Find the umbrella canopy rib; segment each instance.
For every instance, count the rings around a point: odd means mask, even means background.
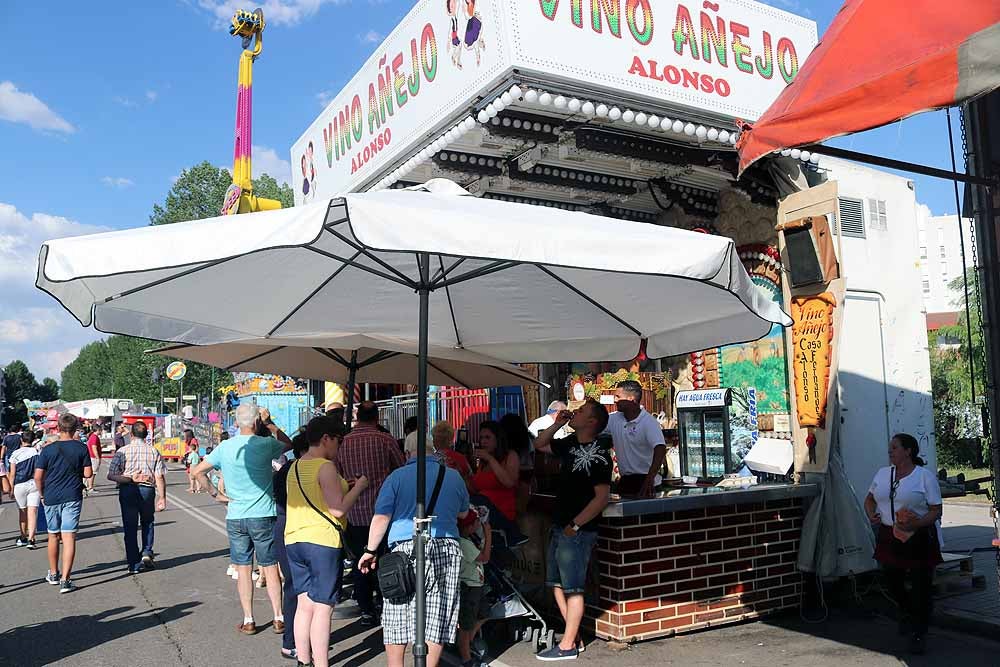
[[[343,242],[377,263],[414,287],[416,287],[416,282],[411,278],[381,259],[368,249],[335,230],[329,229],[329,232]]]
[[[639,330],[583,292],[545,267],[539,264],[534,264],[537,268],[558,282],[563,286],[573,292],[610,317],[627,328],[633,333],[641,338],[644,335]]]
[[[456,378],[451,374],[447,372],[442,369],[432,361],[429,358],[427,361],[427,365],[433,368],[439,372],[446,377],[451,378],[455,382],[457,386],[464,388],[469,388],[467,384]]]
[[[443,259],[439,254],[439,258],[442,262],[442,269],[440,270],[432,277],[431,282],[433,284],[437,283],[439,279],[444,278],[465,261],[468,258],[463,257],[454,262],[447,270],[443,269]]]
[[[273,327],[266,334],[265,338],[269,338],[314,297],[331,282],[342,272],[352,264],[362,253],[358,251],[350,258],[350,262],[343,264],[319,285],[306,297],[301,301],[282,319]]]
[[[341,365],[346,368],[350,368],[350,364],[343,357],[332,350],[325,350],[318,347],[311,348],[312,349],[333,361]]]
[[[400,355],[402,353],[384,350],[373,355],[369,358],[357,364],[358,369],[362,368],[382,362]]]
[[[334,260],[348,264],[357,268],[395,283],[410,288],[416,288],[409,280],[404,281],[394,276],[384,273],[373,268],[349,259],[309,245],[305,246],[308,250]]]
[[[458,326],[453,303],[450,292],[450,288],[445,284],[445,292],[448,303],[449,310],[453,326],[455,332],[456,344],[458,347],[462,347],[462,341]],[[440,271],[442,275],[446,275],[443,260],[439,254]]]
[[[521,262],[506,260],[500,260],[449,279],[444,279],[435,284],[430,285],[434,289],[445,287],[475,279],[521,265]]]
[[[234,259],[242,257],[238,255],[209,262],[189,269],[177,274],[168,276],[127,290],[121,293],[104,298],[103,303],[109,303],[115,300],[122,298],[176,279],[184,277],[206,269],[214,267]]]
[[[279,346],[267,349],[265,351],[230,365],[223,370],[230,371],[239,366],[259,359],[263,357],[285,349],[286,346]]]

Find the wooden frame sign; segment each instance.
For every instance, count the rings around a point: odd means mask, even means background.
[[[799,426],[825,428],[834,327],[833,315],[837,300],[829,291],[817,295],[793,297],[791,306],[793,322],[792,331],[794,353],[793,362],[796,406]]]

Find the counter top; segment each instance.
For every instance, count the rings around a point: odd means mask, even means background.
[[[784,499],[813,497],[819,494],[819,486],[815,484],[763,484],[743,489],[727,489],[715,487],[685,487],[662,492],[656,497],[645,499],[627,499],[611,501],[602,514],[606,517],[622,517],[671,512],[698,508],[753,503]]]

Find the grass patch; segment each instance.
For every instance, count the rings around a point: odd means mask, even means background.
[[[959,474],[964,474],[966,480],[972,480],[988,476],[992,473],[986,468],[970,468],[958,467],[952,468],[948,467],[947,470],[948,477],[954,477]],[[975,503],[990,504],[991,502],[987,495],[983,494],[969,494],[965,496],[953,498],[946,498],[944,502],[970,502]],[[980,483],[978,487],[989,489],[988,483]]]

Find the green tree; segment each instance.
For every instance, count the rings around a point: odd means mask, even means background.
[[[4,426],[19,425],[27,420],[27,410],[23,399],[38,400],[38,392],[39,386],[34,376],[23,361],[14,360],[5,366],[3,370],[5,381],[5,403],[0,421]]]
[[[45,377],[39,387],[39,395],[37,400],[45,402],[54,401],[59,398],[59,386],[56,380],[50,377]]]
[[[276,179],[267,174],[262,174],[259,178],[253,179],[254,187],[254,194],[257,196],[276,200],[281,202],[283,208],[288,208],[294,206],[294,194],[290,186],[286,183],[279,184]]]
[[[181,383],[165,379],[163,370],[171,360],[161,356],[146,354],[147,350],[162,346],[155,341],[139,338],[115,335],[84,347],[78,356],[63,372],[63,399],[68,401],[95,398],[127,398],[143,405],[159,405],[160,386],[153,381],[154,371],[161,371],[165,396],[180,396]],[[183,393],[207,397],[212,391],[213,368],[192,362],[186,362],[188,370],[183,382]],[[216,370],[214,374],[216,387],[232,382],[232,375]]]
[[[941,328],[928,334],[937,451],[940,461],[947,465],[967,465],[975,462],[975,452],[970,451],[969,443],[982,435],[980,406],[972,401],[972,380],[974,376],[977,400],[982,400],[985,384],[984,351],[980,323],[980,309],[978,299],[978,277],[971,267],[967,272],[970,300],[966,302],[963,278],[957,278],[948,286],[962,295],[954,305],[960,309],[957,325]],[[967,309],[971,323],[971,349],[968,324],[966,318]]]
[[[150,216],[150,224],[156,225],[208,218],[218,216],[224,200],[226,191],[232,183],[232,176],[228,170],[205,161],[188,169],[183,170],[169,191],[163,204],[154,204],[153,212]],[[293,192],[288,184],[279,184],[273,177],[263,174],[254,181],[254,192],[257,196],[274,199],[281,201],[283,207],[293,206]]]

